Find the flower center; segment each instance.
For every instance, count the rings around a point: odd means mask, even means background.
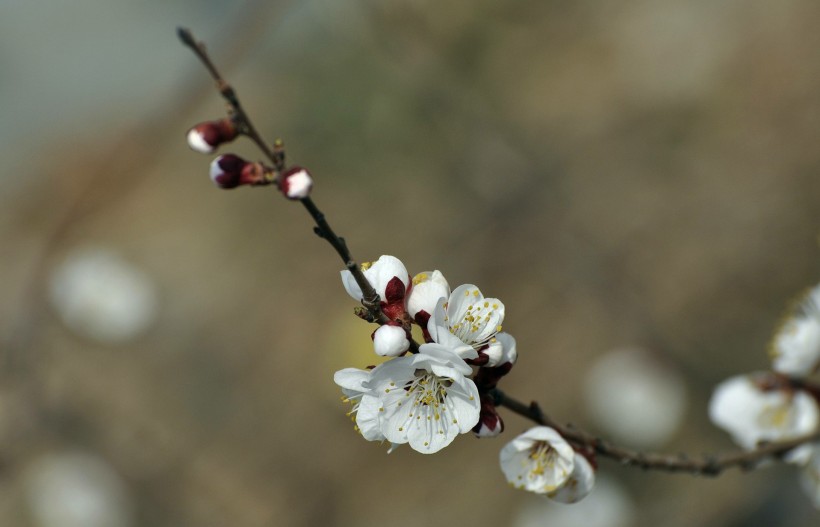
[[[545,475],[547,469],[553,469],[558,455],[557,451],[545,442],[538,442],[531,450],[529,457],[531,461],[531,468],[528,475],[532,479]]]
[[[760,414],[759,419],[759,424],[767,428],[772,428],[781,430],[791,427],[793,422],[793,412],[791,407],[785,404],[765,406]]]
[[[488,344],[502,328],[500,324],[502,315],[498,312],[499,304],[484,300],[470,305],[461,319],[449,324],[449,331],[463,342],[470,345],[477,350]]]

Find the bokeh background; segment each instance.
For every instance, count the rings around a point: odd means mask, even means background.
[[[224,108],[203,68],[175,37],[176,25],[190,26],[228,75],[263,134],[285,139],[290,161],[310,167],[316,179],[314,198],[361,262],[393,253],[414,273],[439,268],[453,285],[472,282],[507,305],[505,329],[517,337],[520,360],[501,388],[525,400],[537,399],[553,417],[602,433],[610,432],[590,408],[593,367],[613,349],[638,348],[675,380],[656,384],[676,386],[674,433],[647,441],[654,450],[697,453],[733,449],[727,435],[709,425],[705,410],[713,385],[732,374],[767,368],[767,342],[791,297],[818,281],[820,208],[820,4],[813,0],[544,2],[482,0],[106,1],[5,1],[0,4],[0,236],[0,353],[0,525],[31,527],[332,526],[503,525],[810,526],[820,517],[800,489],[797,469],[780,465],[749,474],[730,472],[717,479],[640,472],[601,459],[598,509],[575,518],[505,484],[496,460],[501,446],[530,425],[505,412],[506,433],[493,441],[463,436],[434,457],[365,442],[353,431],[332,379],[336,369],[373,363],[369,326],[351,315],[355,304],[341,288],[337,255],[313,233],[306,213],[270,189],[217,190],[207,178],[209,157],[191,152],[183,138],[189,125],[221,116]],[[251,146],[241,142],[228,150],[257,158]]]

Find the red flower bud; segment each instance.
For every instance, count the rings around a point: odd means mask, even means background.
[[[504,429],[503,421],[496,410],[493,398],[489,394],[483,393],[480,398],[481,405],[479,419],[478,423],[473,427],[472,431],[478,438],[495,437],[501,434]]]
[[[288,199],[295,200],[303,199],[308,197],[312,188],[313,180],[308,171],[300,166],[293,166],[282,173],[279,177],[279,188]]]
[[[198,124],[189,130],[187,134],[187,140],[190,147],[194,150],[203,153],[213,153],[221,144],[229,142],[237,137],[238,132],[234,124],[230,118],[225,118],[220,120],[203,122]]]
[[[269,183],[263,166],[259,163],[248,162],[240,157],[233,154],[225,154],[213,160],[210,167],[210,176],[212,181],[221,188],[226,189],[234,188],[241,185],[261,185]]]

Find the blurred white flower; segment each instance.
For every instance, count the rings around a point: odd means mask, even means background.
[[[517,437],[503,447],[499,457],[501,468],[508,482],[516,488],[539,494],[550,494],[555,492],[567,482],[573,472],[576,457],[573,449],[555,429],[544,426],[538,426],[530,429]]]
[[[550,500],[535,498],[527,502],[515,518],[512,527],[626,527],[636,525],[636,508],[630,497],[617,481],[607,478],[598,478],[594,489],[584,500],[576,504],[568,505]]]
[[[772,360],[772,368],[777,372],[796,377],[804,377],[814,372],[820,364],[820,285],[811,289],[799,305],[795,313],[786,320],[775,335],[771,344],[770,353]]]
[[[139,335],[156,319],[159,302],[157,287],[147,275],[111,250],[95,247],[85,247],[74,251],[54,270],[50,278],[50,299],[59,316],[69,328],[81,335],[106,343],[124,342]]]
[[[768,373],[752,375],[742,375],[729,378],[716,388],[709,405],[709,415],[713,423],[730,433],[737,444],[746,449],[754,449],[760,441],[775,441],[791,439],[817,431],[820,415],[816,401],[807,393],[797,390],[765,389]],[[811,453],[809,445],[805,445],[791,452],[786,459],[798,463],[805,462]]]
[[[587,496],[592,490],[595,483],[595,471],[587,459],[582,455],[576,453],[574,461],[574,468],[568,480],[555,492],[548,494],[549,498],[560,503],[571,504],[579,502]]]
[[[584,386],[585,400],[588,412],[605,433],[618,441],[639,448],[652,448],[660,445],[676,432],[684,417],[687,401],[685,384],[678,373],[660,363],[645,351],[631,347],[612,351],[604,355],[591,367],[586,376]]]
[[[812,444],[813,450],[812,455],[808,463],[804,468],[802,472],[801,482],[804,490],[809,497],[816,508],[820,509],[820,443]]]
[[[108,463],[98,457],[86,454],[69,453],[65,454],[52,454],[37,460],[27,467],[24,476],[25,498],[35,525],[39,527],[127,527],[133,524],[133,509],[124,482]]]

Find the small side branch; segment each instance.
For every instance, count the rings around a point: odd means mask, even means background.
[[[196,40],[191,31],[185,28],[178,28],[177,33],[182,43],[191,49],[204,65],[216,83],[217,89],[230,107],[230,114],[238,130],[252,140],[272,163],[278,175],[285,169],[285,150],[281,140],[277,140],[272,149],[254,126],[241,104],[237,93],[222,75],[211,59],[204,44]],[[300,200],[316,224],[316,232],[333,247],[351,273],[363,293],[363,304],[372,313],[375,320],[382,324],[388,322],[388,318],[381,312],[379,295],[365,277],[359,265],[353,258],[343,238],[339,237],[330,226],[325,216],[310,198]]]
[[[718,455],[704,455],[698,458],[692,458],[685,454],[670,455],[647,452],[639,452],[615,445],[591,434],[582,431],[570,425],[562,425],[544,414],[537,403],[533,402],[528,405],[517,400],[497,389],[492,393],[498,406],[503,406],[515,413],[531,420],[536,423],[553,428],[567,440],[577,446],[591,448],[599,455],[616,460],[622,464],[649,470],[657,470],[675,473],[687,473],[708,476],[716,476],[731,468],[738,468],[745,471],[755,469],[764,459],[781,458],[795,448],[808,443],[820,440],[820,432],[780,442],[764,444],[754,450],[727,453]]]

